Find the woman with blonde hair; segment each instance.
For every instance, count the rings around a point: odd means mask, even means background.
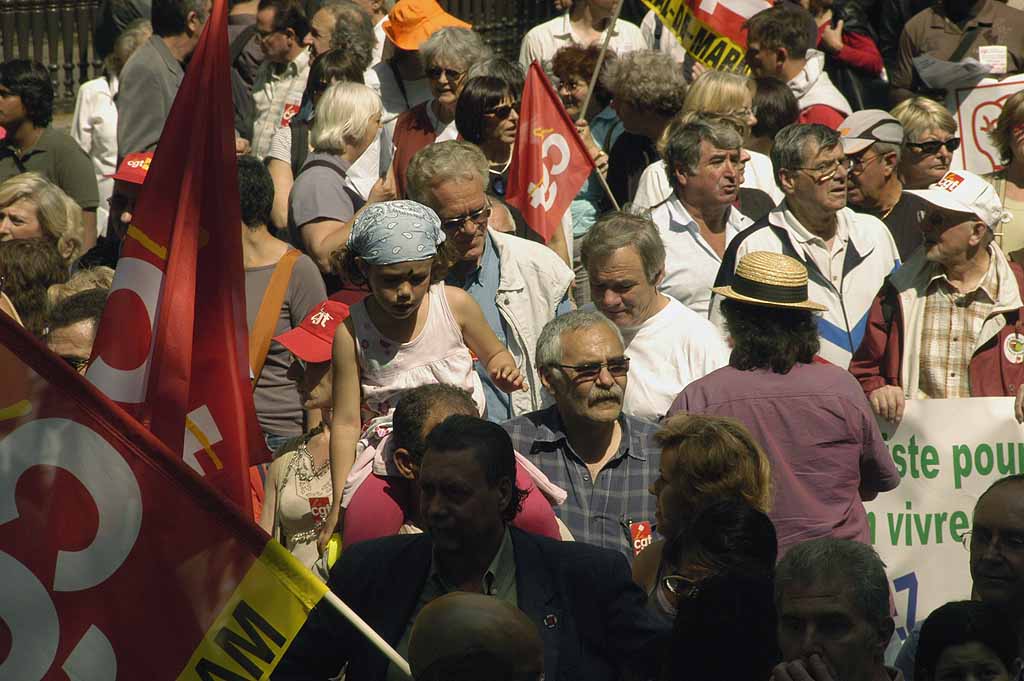
[[[742,75],[723,71],[709,70],[701,73],[687,91],[681,112],[668,126],[659,141],[659,151],[664,158],[663,148],[669,134],[681,117],[695,113],[722,116],[737,126],[744,138],[743,157],[749,157],[744,166],[742,188],[758,190],[767,194],[774,204],[782,200],[782,194],[775,182],[771,159],[766,155],[752,150],[747,146],[750,141],[750,129],[758,122],[753,110],[753,99],[756,88],[754,81]],[[633,204],[634,213],[655,207],[672,196],[672,188],[665,170],[665,162],[661,160],[649,165],[641,177]]]
[[[65,264],[69,266],[82,252],[83,234],[82,211],[78,204],[56,185],[38,173],[28,172],[11,177],[0,183],[0,241],[17,239],[47,238],[53,240]]]
[[[956,136],[957,125],[951,113],[939,103],[924,97],[913,97],[894,107],[890,112],[901,124],[904,130],[904,140],[899,169],[904,190],[924,189],[941,179],[949,169],[953,153],[959,148],[960,138]]]
[[[983,176],[995,189],[1005,210],[1003,221],[995,231],[995,241],[1006,255],[1024,248],[1024,90],[1006,100],[994,127],[989,133],[1003,167],[996,171]]]
[[[663,539],[652,544],[638,555],[633,564],[633,580],[649,594],[649,604],[655,612],[667,618],[675,616],[665,605],[671,598],[670,594],[658,591],[664,588],[661,577],[674,568],[665,552],[666,539],[674,538],[707,504],[720,500],[742,501],[758,511],[767,512],[771,505],[772,489],[770,465],[767,456],[740,421],[727,417],[680,414],[665,420],[654,438],[662,449],[660,476],[648,491],[657,498],[656,529]]]
[[[380,97],[366,85],[349,82],[336,82],[328,87],[317,103],[310,139],[313,150],[308,156],[293,186],[289,200],[289,223],[292,242],[313,258],[322,272],[327,273],[331,271],[331,253],[345,245],[350,229],[349,222],[364,202],[358,193],[344,185],[348,170],[377,137],[381,126],[382,107]],[[338,290],[337,282],[328,281],[328,293]]]

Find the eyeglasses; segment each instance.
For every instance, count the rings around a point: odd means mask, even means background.
[[[924,142],[906,142],[907,146],[911,148],[918,153],[926,155],[932,155],[938,153],[939,149],[944,147],[951,153],[955,151],[959,148],[961,140],[957,137],[952,137],[947,140],[943,141],[936,140]]]
[[[700,582],[690,578],[679,575],[670,575],[662,578],[662,584],[667,591],[680,598],[692,598],[700,593]]]
[[[998,546],[1001,553],[1019,553],[1024,552],[1024,534],[1013,532],[1001,532],[997,539],[988,529],[976,529],[972,531],[965,531],[961,536],[961,543],[969,552],[973,549],[982,552],[994,544]]]
[[[89,359],[76,357],[64,356],[61,358],[78,373],[82,373],[89,367]]]
[[[576,365],[571,365],[559,364],[558,366],[563,369],[571,369],[575,374],[575,379],[581,381],[587,381],[596,380],[599,376],[602,369],[607,368],[608,372],[614,377],[621,377],[627,375],[629,367],[630,361],[628,357],[611,358],[608,361],[599,363],[595,362]]]
[[[481,229],[487,226],[492,209],[489,199],[483,207],[474,211],[448,219],[442,220],[441,225],[443,230],[448,231],[452,231],[460,229],[468,222],[472,223],[476,228]]]
[[[488,111],[484,115],[502,120],[506,119],[511,115],[512,111],[518,112],[519,104],[506,105],[502,105]]]
[[[841,167],[849,172],[853,162],[848,157],[844,156],[831,161],[822,163],[814,167],[798,167],[792,169],[806,172],[818,183],[822,183],[832,179],[838,172]]]
[[[266,32],[257,30],[256,34],[259,41],[265,42],[270,39],[273,35],[283,32],[278,30],[270,31]]]
[[[860,174],[866,169],[868,165],[881,158],[884,154],[878,154],[866,159],[864,157],[864,153],[859,154],[859,155],[849,158],[851,162],[850,172],[854,174]]]
[[[740,118],[746,119],[752,117],[754,113],[751,107],[743,107],[745,108],[736,109],[729,112],[729,115]]]
[[[438,67],[432,67],[426,70],[426,74],[430,80],[439,80],[443,74],[448,82],[455,82],[459,80],[465,75],[465,71],[459,71],[454,69],[450,69]]]
[[[564,90],[570,92],[575,91],[587,85],[584,81],[569,78],[571,79],[559,80],[557,84],[556,90],[560,91]]]

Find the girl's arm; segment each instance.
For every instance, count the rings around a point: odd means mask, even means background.
[[[339,521],[341,510],[340,504],[346,480],[355,460],[355,450],[361,431],[360,414],[361,387],[352,322],[349,318],[336,329],[332,352],[333,412],[330,425],[329,458],[332,486],[332,506],[318,539],[318,546],[321,551],[335,531]]]
[[[524,380],[510,352],[503,346],[487,323],[479,306],[473,298],[460,288],[445,285],[445,295],[462,331],[466,345],[485,367],[497,387],[506,392],[524,389]]]
[[[259,522],[260,527],[273,536],[273,531],[277,508],[277,494],[278,478],[284,461],[295,454],[290,454],[282,456],[273,462],[269,468],[265,482],[264,495],[264,502],[261,511]]]

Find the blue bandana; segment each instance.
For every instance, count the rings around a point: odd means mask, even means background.
[[[355,221],[347,243],[352,252],[370,265],[384,266],[402,262],[419,261],[432,258],[437,252],[437,248],[445,239],[440,220],[433,210],[414,201],[400,200],[373,204],[366,208]]]

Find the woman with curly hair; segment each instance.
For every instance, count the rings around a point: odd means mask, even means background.
[[[44,238],[53,241],[67,269],[82,252],[83,236],[82,212],[78,205],[56,185],[37,173],[29,172],[13,176],[0,183],[0,240]]]

